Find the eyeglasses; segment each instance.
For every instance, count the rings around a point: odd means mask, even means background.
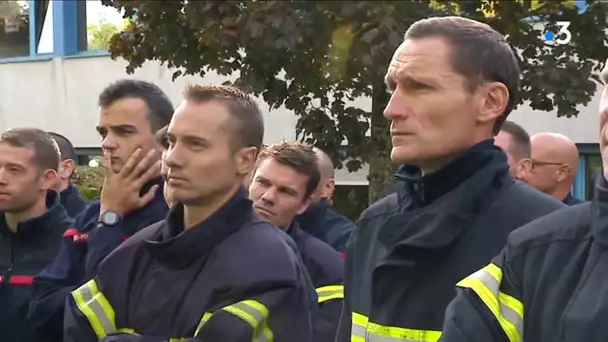
[[[537,167],[545,166],[549,165],[560,166],[564,165],[564,163],[554,162],[543,161],[532,159],[530,159],[532,166],[532,168],[539,166]]]

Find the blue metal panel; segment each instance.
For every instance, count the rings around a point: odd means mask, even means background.
[[[576,7],[579,9],[579,13],[583,13],[585,12],[587,7],[586,0],[577,0],[576,3]]]
[[[36,56],[38,44],[37,37],[37,20],[36,9],[38,5],[39,5],[37,1],[31,0],[28,3],[29,28],[29,48],[30,56],[32,57]]]
[[[52,0],[51,4],[53,11],[53,40],[54,44],[53,48],[54,56],[62,57],[65,56],[72,55],[78,52],[78,27],[77,23],[78,15],[78,10],[77,1]]]
[[[586,185],[590,180],[586,180],[586,156],[582,153],[579,158],[578,168],[577,172],[573,186],[573,196],[583,200],[587,199],[586,198]]]

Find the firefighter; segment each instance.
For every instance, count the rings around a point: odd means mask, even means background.
[[[321,177],[314,150],[305,144],[290,142],[284,142],[267,146],[260,153],[249,190],[249,195],[256,213],[287,233],[295,242],[301,254],[304,263],[318,294],[319,311],[314,323],[314,342],[329,342],[334,340],[338,322],[343,305],[343,284],[344,264],[340,254],[328,244],[307,233],[295,216],[305,211],[310,204]]]
[[[520,74],[515,56],[503,36],[485,24],[459,17],[436,17],[418,21],[409,27],[389,66],[385,81],[392,95],[383,114],[391,121],[392,162],[402,165],[397,172],[400,188],[364,211],[346,250],[345,307],[340,324],[338,341],[437,341],[441,333],[445,309],[455,295],[454,284],[489,261],[504,247],[508,234],[519,226],[565,206],[560,202],[514,179],[508,172],[507,156],[494,143],[492,138],[515,105]]]
[[[304,266],[289,242],[289,237],[256,215],[241,183],[253,167],[263,138],[263,117],[254,99],[230,86],[195,86],[186,88],[183,102],[176,110],[167,132],[168,148],[165,158],[168,188],[174,204],[165,220],[145,228],[126,241],[101,263],[96,277],[73,292],[67,301],[64,342],[113,341],[172,341],[186,339],[193,341],[249,341],[312,342],[312,318],[315,313],[317,298]]]
[[[47,264],[52,261],[60,246],[63,233],[73,222],[60,202],[59,194],[53,190],[58,178],[57,171],[60,161],[60,152],[54,140],[46,132],[33,128],[14,128],[0,133],[0,340],[10,342],[47,342],[46,338],[35,333],[27,320],[27,310],[30,299],[33,277]]]
[[[163,197],[162,180],[160,176],[160,160],[154,135],[156,131],[169,122],[173,112],[173,106],[165,93],[157,86],[148,82],[128,79],[112,83],[101,92],[98,100],[99,108],[97,130],[102,140],[101,145],[105,157],[109,158],[111,165],[105,168],[104,181],[99,201],[93,202],[75,218],[73,229],[68,229],[61,240],[61,246],[55,258],[34,280],[32,295],[28,316],[30,325],[41,335],[54,342],[63,341],[62,334],[66,299],[70,293],[95,275],[100,262],[128,237],[137,231],[164,218],[168,209]],[[128,159],[136,161],[125,168]]]
[[[594,198],[592,202],[581,203],[551,214],[530,223],[512,233],[504,250],[487,265],[458,283],[457,296],[446,311],[442,342],[519,342],[523,341],[546,342],[604,342],[608,333],[606,318],[608,311],[608,273],[608,186],[606,180],[608,165],[608,87],[604,86],[600,104],[600,145],[604,173],[600,172],[596,174]],[[608,80],[606,66],[602,75],[605,84]]]

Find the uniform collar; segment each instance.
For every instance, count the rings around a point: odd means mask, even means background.
[[[0,218],[0,232],[3,234],[13,234],[19,237],[29,238],[32,237],[40,237],[45,236],[47,231],[53,228],[60,221],[68,217],[66,212],[60,202],[60,194],[52,190],[48,190],[46,197],[46,205],[48,209],[43,215],[20,222],[18,224],[16,233],[13,232],[8,226],[3,212]]]
[[[608,246],[608,186],[605,177],[601,171],[597,171],[595,178],[595,191],[594,198],[591,205],[591,219],[592,233],[595,240],[607,246]]]
[[[186,267],[196,260],[204,258],[210,254],[214,247],[227,237],[241,228],[245,222],[253,217],[254,213],[251,202],[247,197],[246,191],[241,188],[219,209],[204,221],[187,230],[183,226],[183,205],[178,203],[171,208],[159,234],[154,238],[146,242],[147,249],[153,256],[166,263],[178,268]]]
[[[496,159],[499,150],[494,145],[493,139],[489,139],[473,146],[464,152],[452,162],[439,170],[422,176],[420,168],[412,165],[404,165],[400,167],[395,176],[396,180],[403,183],[407,193],[408,197],[412,200],[415,207],[420,207],[428,205],[446,193],[451,191],[486,165]],[[507,170],[506,156],[502,156],[504,160],[504,166]]]

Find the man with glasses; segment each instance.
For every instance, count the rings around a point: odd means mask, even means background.
[[[539,133],[531,137],[531,155],[532,167],[526,174],[525,181],[538,190],[552,196],[568,205],[574,205],[584,202],[572,196],[570,192],[577,172],[578,158],[578,150],[574,142],[566,136],[560,134],[544,132],[545,133]]]

